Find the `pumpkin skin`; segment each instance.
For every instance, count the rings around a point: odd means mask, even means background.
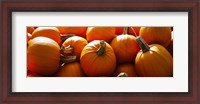
[[[110,44],[114,51],[116,56],[117,62],[118,63],[123,63],[132,62],[135,58],[137,53],[140,49],[137,42],[136,43],[136,38],[134,36],[125,34],[126,35],[121,34],[123,35],[118,35],[117,37],[112,40],[111,44]]]
[[[121,73],[126,73],[127,75],[127,77],[137,77],[137,75],[135,71],[134,65],[132,64],[120,64],[122,65],[118,65],[115,72],[114,76],[117,76]]]
[[[38,37],[41,36],[50,38],[57,42],[60,46],[61,44],[61,40],[60,31],[55,27],[39,27],[35,29],[32,34],[32,38]]]
[[[171,39],[171,27],[142,27],[140,28],[140,32],[139,36],[141,36],[147,44],[159,44],[165,46],[163,47],[167,47],[170,43]]]
[[[59,69],[60,65],[60,48],[58,44],[53,40],[49,38],[43,37],[37,37],[28,42],[27,57],[27,65],[28,69],[32,72],[40,75],[49,76],[55,73]]]
[[[116,65],[116,60],[114,52],[111,46],[106,42],[102,40],[103,41],[97,40],[96,40],[89,43],[83,48],[80,59],[80,62],[84,72],[87,76],[95,77],[102,76],[110,76],[114,73]],[[102,50],[103,48],[103,51],[99,51]]]
[[[110,43],[115,36],[115,28],[113,27],[88,27],[86,34],[86,39],[90,42],[94,40],[103,40],[109,43]]]
[[[172,56],[173,58],[173,39],[172,39],[168,47],[167,48],[167,49]]]
[[[139,36],[140,27],[130,27],[129,30],[129,34],[135,36]],[[123,34],[124,30],[124,27],[116,27],[115,35],[116,33],[116,35],[120,35]],[[135,32],[133,30],[134,28]]]
[[[135,62],[135,66],[137,75],[143,77],[169,77],[173,75],[173,61],[172,57],[168,51],[167,52],[166,48],[161,45],[157,44],[153,44],[151,45],[150,45],[148,50],[144,51],[143,50],[143,49],[139,51],[136,57]]]
[[[84,47],[88,44],[87,40],[79,36],[74,36],[72,37],[71,37],[65,40],[62,45],[63,49],[62,50],[62,54],[65,56],[76,56],[76,59],[79,60],[80,58],[81,53]]]
[[[84,38],[86,37],[86,35],[87,27],[57,27],[59,30],[61,35],[62,34],[76,34],[74,35],[80,36]]]
[[[84,75],[84,74],[81,68],[80,63],[76,62],[71,62],[73,63],[68,63],[63,65],[55,75],[55,76],[60,77],[83,77]]]
[[[33,27],[27,27],[27,33],[33,34],[31,33],[36,29]]]
[[[28,42],[28,41],[32,39],[32,35],[29,33],[27,33],[27,44]]]

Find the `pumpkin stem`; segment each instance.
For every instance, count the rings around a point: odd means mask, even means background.
[[[67,39],[71,37],[75,36],[75,34],[61,34],[61,39],[63,43],[66,39]]]
[[[104,40],[100,40],[100,47],[97,51],[97,53],[99,56],[104,55],[106,46],[106,44]]]
[[[126,73],[122,72],[116,77],[128,77],[128,75]]]
[[[76,56],[62,56],[61,55],[60,60],[62,64],[73,62],[76,61]]]
[[[139,35],[136,33],[134,28],[132,27],[130,27],[133,31],[136,37],[137,36]]]
[[[73,46],[69,45],[67,47],[61,46],[61,53],[68,54],[72,54],[74,50]]]
[[[138,43],[143,52],[143,53],[149,51],[150,48],[147,43],[143,40],[141,36],[138,36],[136,39],[136,40]]]
[[[124,27],[124,31],[123,34],[129,34],[129,27]]]

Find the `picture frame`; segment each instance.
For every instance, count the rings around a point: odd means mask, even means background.
[[[48,0],[36,0],[32,1],[18,0],[6,0],[1,2],[2,7],[1,8],[2,11],[1,16],[2,25],[1,26],[1,32],[2,34],[0,39],[2,48],[1,51],[1,69],[0,71],[1,75],[0,82],[0,87],[1,103],[19,103],[23,102],[44,103],[49,103],[47,102],[56,103],[72,103],[76,104],[83,103],[97,103],[120,104],[137,103],[141,104],[146,103],[150,104],[159,103],[165,103],[176,104],[181,103],[196,104],[200,103],[199,95],[200,93],[199,82],[200,78],[198,74],[199,70],[199,56],[198,52],[199,48],[199,18],[199,4],[200,4],[198,0],[167,0],[169,1],[161,0],[139,0],[141,1],[133,0],[115,0],[117,1],[109,0],[94,1],[90,0],[81,1],[75,0],[62,0],[58,1]],[[188,12],[189,18],[189,30],[188,34],[189,38],[188,52],[189,52],[188,58],[189,68],[188,66],[189,74],[189,81],[188,85],[189,87],[188,92],[124,92],[12,92],[12,12],[17,12],[35,12],[33,11],[41,12],[81,12],[85,11],[90,12],[146,12]]]

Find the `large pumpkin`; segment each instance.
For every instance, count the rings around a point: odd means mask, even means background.
[[[70,62],[72,63],[67,63],[63,65],[55,75],[55,76],[60,77],[83,77],[84,75],[84,74],[80,65],[80,63],[76,62]]]
[[[80,58],[80,55],[82,51],[83,48],[88,44],[87,40],[79,36],[75,36],[71,37],[65,40],[62,45],[61,51],[64,56],[76,56],[77,60],[81,59]]]
[[[137,40],[141,48],[141,49],[138,53],[135,60],[135,64],[136,72],[138,76],[147,77],[168,77],[172,76],[173,72],[173,61],[172,57],[168,51],[161,45],[157,44],[153,44],[149,46],[146,44],[144,40],[140,37],[138,37]]]
[[[32,38],[34,38],[40,36],[47,37],[52,39],[58,43],[60,46],[61,42],[61,39],[59,30],[55,27],[39,27],[35,29],[32,34]]]
[[[102,40],[96,40],[89,43],[83,48],[80,59],[81,65],[84,71],[87,76],[91,76],[95,77],[100,76],[110,76],[114,73],[116,65],[116,60],[114,52],[111,46],[106,42]]]
[[[109,43],[109,42],[113,41],[112,40],[115,36],[115,28],[113,27],[88,27],[86,34],[86,39],[90,42],[94,40],[103,40]]]
[[[60,48],[58,44],[53,40],[49,38],[43,37],[37,37],[28,42],[27,57],[27,64],[28,69],[32,72],[40,75],[49,76],[53,74],[59,69],[60,63]]]
[[[165,46],[163,47],[167,47],[170,43],[171,39],[171,27],[142,27],[140,28],[140,32],[139,34],[144,40],[147,44],[159,44]]]
[[[112,47],[115,53],[117,60],[118,63],[125,63],[130,62],[134,60],[138,51],[140,50],[137,42],[136,41],[136,37],[135,37],[131,35],[129,35],[125,33],[126,34],[119,35],[113,39],[111,43],[111,47]]]
[[[87,27],[57,27],[59,30],[61,35],[62,34],[76,34],[74,35],[80,36],[85,38],[86,36]]]
[[[114,76],[117,76],[121,73],[126,73],[127,75],[127,77],[136,77],[137,75],[135,71],[134,65],[132,64],[120,64],[122,65],[118,65],[115,72]]]

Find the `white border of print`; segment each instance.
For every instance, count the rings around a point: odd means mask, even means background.
[[[188,12],[13,12],[12,15],[12,73],[12,92],[188,92]],[[26,60],[26,26],[173,26],[174,31],[174,35],[173,37],[174,41],[173,72],[173,77],[134,77],[130,78],[120,77],[121,78],[113,77],[92,77],[71,78],[45,77],[41,77],[27,78],[26,75],[27,71]]]

